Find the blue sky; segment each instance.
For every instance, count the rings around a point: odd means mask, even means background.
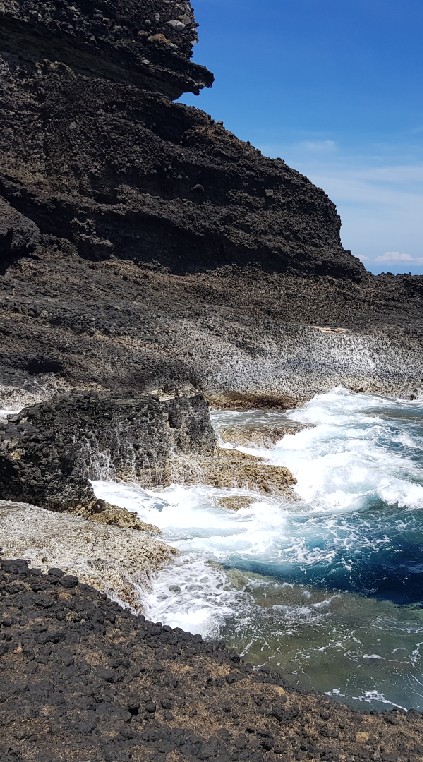
[[[186,95],[182,100],[205,110],[240,137],[253,143],[266,155],[279,156],[325,190],[336,204],[343,221],[341,234],[344,246],[363,259],[367,268],[375,272],[423,272],[423,0],[243,0],[193,0],[201,40],[194,51],[194,59],[211,69],[217,78],[214,86],[197,97]]]

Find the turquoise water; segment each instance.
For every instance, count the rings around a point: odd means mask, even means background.
[[[423,643],[423,403],[419,401],[398,401],[335,389],[286,414],[217,412],[212,416],[217,431],[224,426],[258,426],[287,419],[307,425],[303,430],[286,436],[269,449],[238,447],[242,451],[265,458],[270,464],[288,466],[297,479],[295,502],[256,495],[250,507],[235,512],[219,507],[218,497],[249,491],[212,489],[201,485],[191,488],[176,485],[160,492],[147,492],[129,485],[95,484],[98,495],[136,510],[142,518],[160,526],[166,539],[183,552],[177,563],[157,576],[144,600],[150,617],[206,635],[221,635],[254,663],[281,669],[290,684],[321,691],[360,708],[380,709],[392,706],[423,709],[422,647]]]

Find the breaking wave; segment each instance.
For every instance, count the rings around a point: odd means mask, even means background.
[[[302,430],[286,435],[271,448],[238,447],[241,451],[261,457],[273,465],[287,466],[296,478],[297,502],[238,490],[219,490],[201,485],[192,488],[179,485],[156,491],[146,491],[132,485],[95,482],[97,496],[136,511],[143,520],[159,525],[165,539],[183,553],[175,563],[157,575],[144,601],[147,613],[153,619],[209,636],[222,635],[254,662],[284,669],[293,685],[321,690],[353,705],[380,708],[391,706],[423,708],[423,686],[421,678],[421,647],[423,643],[423,401],[391,400],[364,394],[352,394],[341,388],[319,395],[299,409],[284,414],[217,412],[212,416],[217,432],[226,426],[246,426],[293,422],[305,425]],[[234,512],[218,505],[221,496],[248,494],[253,502],[247,507]]]

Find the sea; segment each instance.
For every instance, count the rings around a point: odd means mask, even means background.
[[[423,709],[423,400],[391,399],[337,388],[314,397],[303,406],[284,413],[212,411],[212,421],[217,433],[227,427],[265,427],[293,422],[303,425],[269,447],[236,447],[243,452],[265,459],[268,464],[288,467],[297,480],[294,500],[254,493],[246,489],[215,489],[202,484],[190,487],[178,484],[160,490],[145,490],[136,485],[103,481],[93,482],[97,496],[136,512],[140,518],[161,528],[163,539],[180,551],[176,561],[152,578],[149,589],[140,592],[148,618],[212,638],[223,639],[253,665],[281,671],[286,682],[295,688],[318,691],[361,710],[385,710],[393,707]],[[253,502],[237,511],[222,507],[218,499],[234,495],[247,495]]]

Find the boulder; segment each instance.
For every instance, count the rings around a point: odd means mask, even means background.
[[[104,523],[122,523],[108,505],[96,499],[89,479],[119,479],[132,480],[149,487],[168,483],[173,458],[197,454],[208,455],[213,454],[216,444],[215,435],[211,426],[207,403],[199,393],[190,397],[171,394],[160,396],[147,395],[131,398],[108,395],[83,394],[79,395],[65,395],[49,403],[32,406],[13,416],[0,429],[0,499],[15,500],[41,506],[57,511],[72,510],[84,514],[105,512]]]

